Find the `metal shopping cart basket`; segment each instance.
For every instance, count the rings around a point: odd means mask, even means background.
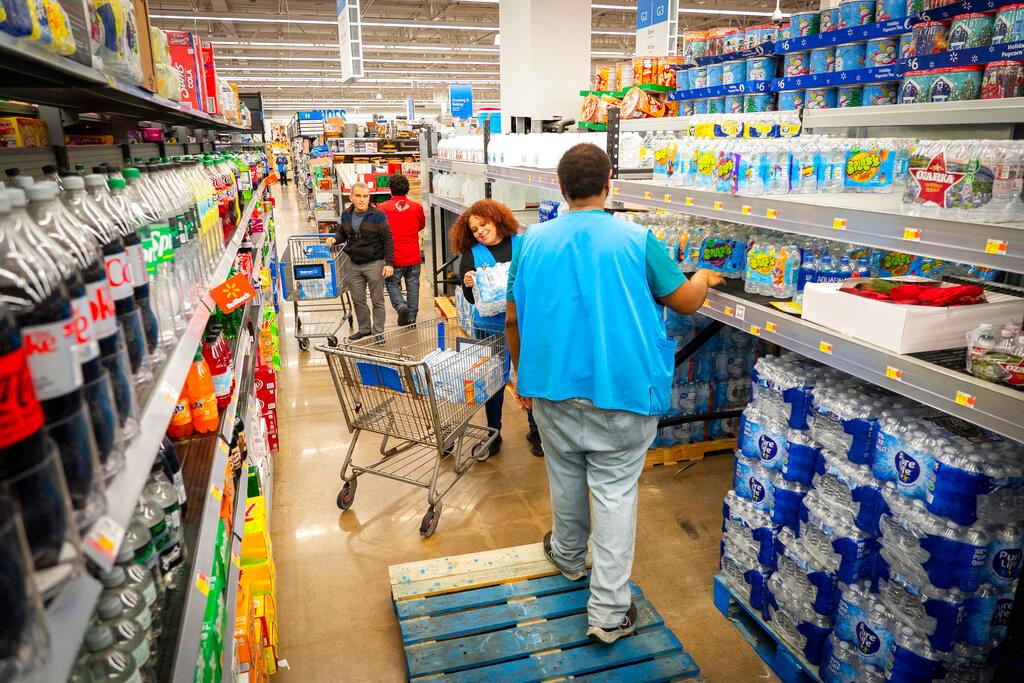
[[[310,339],[324,338],[330,346],[338,346],[338,332],[343,322],[348,322],[351,330],[353,317],[350,296],[345,285],[347,275],[348,259],[339,246],[329,247],[323,242],[330,234],[306,234],[289,237],[286,249],[280,261],[280,279],[284,299],[293,302],[295,325],[295,337],[301,350],[306,351],[310,345]]]
[[[477,460],[485,460],[498,431],[469,422],[480,406],[506,384],[509,365],[504,334],[466,336],[455,319],[442,318],[415,323],[360,342],[335,349],[321,344],[315,348],[324,351],[352,439],[341,470],[343,485],[336,502],[343,512],[353,504],[359,475],[371,474],[427,488],[428,509],[421,522],[420,533],[424,538],[434,534],[441,511],[441,499]],[[359,437],[365,431],[382,435],[378,459],[368,466],[351,463]]]

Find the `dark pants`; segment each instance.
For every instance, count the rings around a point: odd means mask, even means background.
[[[385,280],[386,288],[393,307],[397,311],[403,306],[408,306],[414,323],[417,317],[419,298],[419,283],[421,264],[417,264],[409,266],[394,266],[393,275]],[[403,297],[401,286],[402,279],[405,283],[406,297]]]
[[[288,185],[288,176],[287,171],[279,171],[280,182],[284,186]]]
[[[485,403],[485,410],[487,421],[487,426],[500,432],[502,423],[502,411],[505,388],[503,387]],[[531,432],[537,430],[537,426],[533,416],[533,410],[527,412],[529,428]]]

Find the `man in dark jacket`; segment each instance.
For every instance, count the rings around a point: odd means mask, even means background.
[[[358,331],[349,337],[349,341],[357,341],[374,334],[376,343],[383,343],[382,334],[385,322],[384,291],[385,278],[392,277],[394,252],[391,230],[385,213],[377,208],[370,205],[369,187],[364,183],[355,183],[351,189],[351,204],[341,214],[338,233],[325,241],[330,246],[336,243],[344,243],[343,250],[350,259],[348,286],[358,324]],[[366,301],[367,288],[372,306],[372,321]]]

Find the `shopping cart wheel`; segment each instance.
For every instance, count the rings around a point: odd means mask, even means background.
[[[301,338],[297,340],[300,351],[305,351],[309,349],[310,343],[309,338]]]
[[[354,501],[354,497],[357,486],[357,480],[353,479],[352,481],[346,482],[337,497],[336,503],[340,510],[345,511],[349,509]]]
[[[330,336],[327,340],[328,345],[332,347],[337,347],[339,343],[338,339],[334,336]]]
[[[441,504],[437,503],[430,507],[422,519],[419,531],[423,538],[428,538],[435,532],[441,512]]]

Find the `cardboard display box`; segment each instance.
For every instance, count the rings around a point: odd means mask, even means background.
[[[136,18],[137,38],[139,47],[142,72],[143,76],[140,85],[144,88],[155,93],[159,92],[157,81],[155,62],[150,34],[150,26],[148,0],[132,0]]]
[[[837,283],[808,283],[804,291],[802,318],[863,341],[903,354],[966,347],[966,333],[984,323],[992,323],[998,326],[1011,321],[1016,323],[1024,319],[1024,299],[994,292],[986,292],[987,303],[967,306],[938,307],[896,304],[867,298],[839,291],[841,287],[856,284],[856,278]],[[903,277],[903,281],[930,282],[924,278]]]
[[[200,80],[202,75],[199,64],[199,41],[193,33],[180,31],[166,31],[171,62],[172,66],[178,71],[181,77],[181,104],[202,112]]]

